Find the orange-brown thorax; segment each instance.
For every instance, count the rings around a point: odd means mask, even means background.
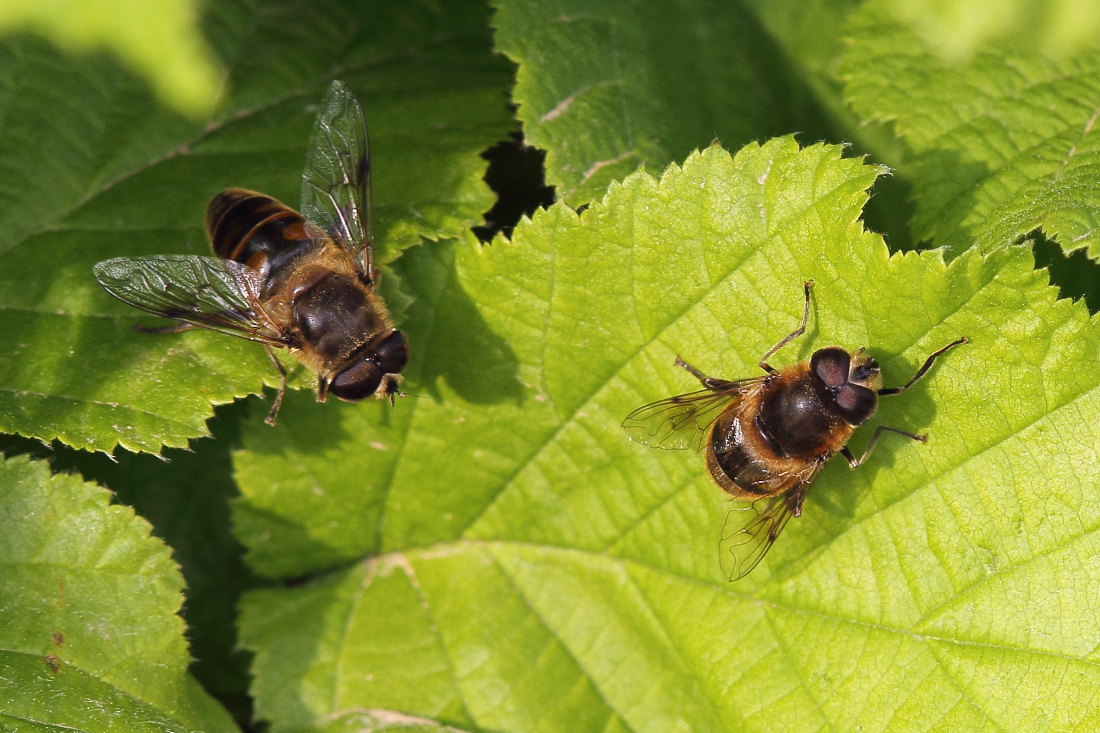
[[[877,365],[864,349],[851,354],[835,347],[817,351],[811,361],[790,365],[767,376],[750,388],[746,395],[718,418],[711,428],[706,450],[708,470],[721,488],[740,499],[752,500],[785,491],[814,473],[835,453],[844,447],[854,430],[874,414],[881,382]]]

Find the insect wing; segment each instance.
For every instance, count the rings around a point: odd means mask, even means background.
[[[710,388],[672,397],[646,405],[635,410],[627,416],[622,425],[630,439],[651,447],[667,449],[699,449],[707,430],[720,414],[742,400],[749,391],[762,382],[762,377],[743,380],[726,382],[717,388]]]
[[[94,276],[108,293],[127,304],[153,314],[260,342],[282,345],[281,332],[254,307],[260,286],[258,274],[239,263],[216,258],[184,255],[161,255],[135,258],[120,257],[98,262],[93,268]]]
[[[745,506],[731,510],[727,515],[719,543],[719,564],[727,580],[732,581],[742,578],[754,569],[768,552],[787,523],[801,505],[807,491],[819,469],[815,467],[808,475],[802,476],[790,490],[750,502],[738,502]]]
[[[356,95],[340,81],[334,81],[322,102],[312,135],[303,178],[301,212],[306,219],[324,228],[354,257],[361,271],[374,283],[372,199],[370,180],[371,174],[368,138],[364,114]]]

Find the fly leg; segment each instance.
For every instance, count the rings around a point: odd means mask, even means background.
[[[276,418],[282,404],[287,385],[287,375],[285,369],[270,347],[265,344],[264,347],[265,351],[280,374],[281,380],[274,402],[268,414],[265,419],[265,423],[271,426],[276,425]]]
[[[860,457],[857,460],[850,451],[847,446],[843,447],[840,452],[848,461],[850,468],[854,469],[863,463],[871,454],[883,432],[888,431],[904,436],[912,440],[920,442],[925,442],[927,438],[926,434],[917,435],[897,428],[886,426],[878,426],[875,431],[870,442]]]
[[[918,435],[897,428],[886,426],[878,426],[870,442],[861,457],[856,459],[846,446],[841,449],[841,453],[848,461],[851,468],[855,468],[863,463],[870,455],[877,443],[883,431],[889,431],[906,437],[915,441],[924,442],[927,437],[926,433]],[[955,347],[968,341],[967,337],[960,337],[930,355],[916,373],[907,383],[900,387],[883,389],[879,390],[878,395],[883,396],[898,394],[905,391],[928,371],[938,357]]]
[[[767,359],[773,355],[781,348],[805,332],[806,327],[810,311],[810,294],[814,281],[812,280],[804,282],[805,304],[803,318],[800,326],[768,350],[761,358],[759,363],[759,367],[770,374],[776,373],[778,371],[767,363]]]
[[[675,365],[685,369],[693,376],[700,381],[704,388],[717,392],[727,391],[735,384],[731,381],[706,375],[696,368],[686,362],[679,356],[677,356],[674,363]]]
[[[905,391],[928,371],[936,359],[940,356],[956,346],[964,343],[968,343],[968,339],[964,336],[948,344],[930,355],[926,360],[922,366],[910,380],[903,387],[882,389],[878,391],[879,396],[887,396],[901,393]]]
[[[195,329],[199,327],[193,324],[182,322],[160,327],[146,326],[136,322],[131,329],[136,332],[151,334],[166,334],[177,333]]]
[[[773,375],[777,370],[767,363],[767,359],[773,355],[781,348],[805,332],[810,312],[810,294],[814,281],[804,281],[805,304],[803,317],[800,326],[768,350],[761,358],[759,364],[760,368]],[[683,368],[693,375],[707,389],[718,392],[730,389],[735,384],[728,380],[707,376],[677,355],[675,365]]]

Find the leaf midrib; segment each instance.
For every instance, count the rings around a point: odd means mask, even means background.
[[[482,540],[460,539],[439,543],[411,551],[401,551],[371,558],[371,562],[382,562],[397,557],[411,561],[419,554],[429,560],[432,556],[464,554],[480,549],[492,550],[497,549],[537,550],[541,555],[556,554],[582,556],[589,565],[603,564],[630,566],[722,593],[740,600],[776,610],[893,634],[923,641],[934,641],[946,644],[956,644],[1030,654],[1083,664],[1100,670],[1100,662],[1049,650],[964,638],[925,633],[909,628],[823,612],[819,609],[795,606],[773,597],[757,595],[750,591],[737,592],[735,583],[716,584],[663,567],[654,566],[634,559],[618,556],[610,558],[600,551],[509,540]],[[1055,548],[1012,568],[1012,572],[1020,571],[1033,561],[1061,548]],[[1070,539],[1072,541],[1100,531],[1100,524]],[[985,577],[986,581],[1004,577],[1008,571]],[[930,619],[923,617],[922,622]]]

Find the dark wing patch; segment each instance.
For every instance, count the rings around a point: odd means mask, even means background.
[[[133,258],[123,257],[106,260],[95,264],[93,270],[95,277],[107,292],[121,301],[146,312],[231,335],[278,346],[286,345],[280,330],[265,317],[257,307],[257,297],[260,285],[258,274],[240,263],[217,258],[186,255],[160,255]]]
[[[824,463],[813,461],[798,477],[792,477],[794,484],[789,490],[750,502],[737,502],[741,506],[730,511],[727,515],[719,542],[719,564],[727,580],[732,581],[742,578],[754,569],[768,552],[791,517],[799,513],[807,491]]]
[[[303,177],[301,212],[306,219],[323,228],[346,250],[354,257],[361,271],[374,283],[371,169],[367,131],[364,114],[355,94],[340,81],[334,81],[322,102],[312,136]]]
[[[675,396],[646,405],[635,410],[627,416],[622,425],[630,439],[651,447],[667,449],[699,449],[707,430],[720,414],[743,399],[763,382],[764,376],[736,381],[722,382],[721,386]]]

